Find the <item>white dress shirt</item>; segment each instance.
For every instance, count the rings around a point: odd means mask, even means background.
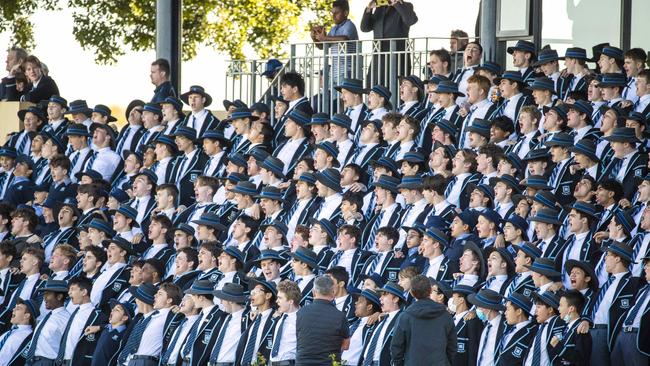
[[[425,275],[428,277],[432,278],[436,278],[440,268],[440,266],[443,261],[445,257],[443,254],[442,254],[432,259],[429,259],[429,266]]]
[[[287,314],[283,324],[282,331],[281,342],[278,351],[278,355],[275,357],[271,357],[271,361],[273,362],[289,360],[295,360],[297,347],[296,328],[297,311],[293,312]],[[279,326],[276,326],[273,339],[277,339],[279,330]],[[279,325],[280,319],[277,320]]]
[[[226,329],[220,331],[225,332],[225,334],[223,342],[217,358],[217,362],[222,363],[233,363],[235,362],[237,346],[242,334],[241,323],[241,317],[242,319],[244,309],[243,309],[231,314],[231,318]]]
[[[621,273],[613,274],[614,278],[613,282],[611,283],[597,309],[594,309],[594,316],[593,323],[596,325],[601,324],[605,324],[605,325],[609,323],[609,309],[614,299],[614,296],[617,290],[618,285],[623,276],[627,273],[622,271]]]
[[[40,322],[34,332],[35,335],[39,328],[43,328],[40,332],[34,355],[51,359],[56,359],[57,357],[61,340],[70,315],[64,307],[60,307],[51,311],[51,315],[46,323]],[[32,343],[36,340],[32,339]]]
[[[115,172],[117,168],[121,161],[121,157],[116,153],[109,147],[105,147],[97,150],[97,155],[93,162],[92,167],[88,167],[98,172],[102,175],[103,179],[110,182],[112,176]]]
[[[0,350],[0,366],[7,366],[16,352],[17,352],[21,345],[24,340],[32,335],[32,325],[17,325],[15,329],[5,332],[0,338],[0,343],[4,342],[3,346]]]
[[[79,305],[79,309],[75,315],[69,330],[66,341],[66,345],[64,357],[65,360],[72,360],[75,348],[82,337],[85,329],[85,325],[89,317],[94,309],[94,305],[90,302],[83,304]]]
[[[116,263],[108,267],[104,270],[95,281],[90,295],[91,301],[96,307],[101,300],[102,293],[108,283],[114,274],[119,270],[127,265],[124,263]]]
[[[157,314],[148,314],[144,317],[151,316],[151,320],[147,325],[142,335],[141,341],[135,355],[145,355],[159,357],[162,349],[162,345],[164,328],[165,323],[170,310],[170,308],[162,308],[164,309],[159,309]]]
[[[284,163],[283,174],[287,174],[289,170],[293,157],[295,153],[306,138],[304,137],[297,139],[289,139],[286,143],[277,154],[277,158],[281,160]]]
[[[366,354],[364,359],[372,359],[374,363],[374,361],[379,361],[381,357],[382,347],[383,342],[389,329],[388,329],[391,322],[399,312],[401,310],[394,310],[396,311],[389,312],[387,316],[384,320],[385,324],[382,328],[378,339],[377,346],[374,351],[374,355],[367,355],[368,349],[366,349]],[[374,338],[375,335],[373,331],[372,337]]]
[[[368,317],[364,317],[360,319],[360,322],[354,333],[351,335],[349,348],[342,353],[341,358],[344,361],[349,365],[357,365],[363,349],[363,330],[368,321]]]
[[[495,347],[496,347],[498,329],[501,321],[502,315],[499,315],[489,321],[491,327],[488,332],[487,326],[483,329],[478,350],[479,350],[478,358],[481,362],[476,366],[493,366],[494,362]],[[481,350],[483,351],[481,355]]]
[[[323,200],[321,208],[316,219],[318,220],[323,219],[327,219],[329,220],[336,210],[340,207],[342,200],[342,194],[336,193],[327,197]]]
[[[195,322],[199,320],[200,316],[199,314],[187,316],[186,320],[181,327],[178,327],[174,334],[172,338],[176,336],[176,333],[180,333],[178,337],[168,361],[168,364],[176,364],[178,357],[188,335],[191,329]]]

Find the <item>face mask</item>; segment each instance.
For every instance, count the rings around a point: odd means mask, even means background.
[[[570,314],[568,314],[564,316],[563,319],[566,324],[568,324],[571,320]]]
[[[487,322],[488,320],[487,314],[486,314],[481,310],[480,309],[476,309],[476,314],[479,319],[484,322]]]
[[[455,303],[453,299],[449,299],[448,304],[447,303],[449,311],[453,313],[456,313],[457,308]]]

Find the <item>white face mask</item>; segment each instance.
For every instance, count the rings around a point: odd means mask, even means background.
[[[457,307],[455,303],[453,298],[450,298],[448,301],[448,308],[450,312],[455,313],[456,313]]]

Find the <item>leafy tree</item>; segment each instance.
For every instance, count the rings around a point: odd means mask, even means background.
[[[320,22],[329,21],[330,0],[183,0],[182,51],[184,60],[194,58],[200,45],[207,46],[228,54],[232,59],[244,59],[243,47],[249,44],[261,58],[284,56],[280,51],[291,34],[298,31],[306,15],[313,14]],[[74,23],[73,32],[76,39],[84,49],[92,50],[96,56],[96,63],[111,64],[128,49],[139,51],[155,48],[155,28],[156,0],[68,0],[68,10],[72,12]],[[28,48],[34,44],[31,24],[28,17],[37,9],[56,10],[57,0],[13,0],[0,2],[0,31],[12,31],[14,42]]]

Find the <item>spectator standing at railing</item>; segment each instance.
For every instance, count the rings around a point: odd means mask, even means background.
[[[349,4],[347,0],[337,0],[333,2],[331,14],[334,25],[326,35],[324,26],[316,26],[311,29],[311,37],[314,42],[336,42],[354,41],[358,40],[358,35],[356,27],[352,21],[348,18],[349,12]],[[356,53],[356,42],[346,42],[344,49],[340,43],[332,43],[329,48],[329,55],[331,55],[331,75],[332,85],[339,85],[344,79],[352,76],[352,72],[353,60],[352,56],[341,56],[341,54],[352,54]],[[315,46],[322,50],[323,44],[317,43]]]
[[[402,38],[409,38],[409,28],[415,24],[418,20],[411,3],[400,0],[371,0],[365,10],[362,18],[360,27],[363,32],[368,32],[372,31],[375,40],[383,39]],[[382,54],[373,56],[372,64],[368,73],[366,83],[368,85],[387,85],[390,55],[390,41],[382,41],[380,45],[380,50]],[[398,40],[396,43],[395,51],[399,53],[397,75],[411,75],[410,58],[405,52],[405,40]]]
[[[21,65],[27,56],[27,52],[23,49],[18,47],[13,47],[8,50],[6,58],[6,70],[9,74],[3,78],[0,84],[0,101],[19,101],[21,93],[18,92],[16,88],[16,74],[22,73]]]
[[[461,30],[452,30],[450,36],[450,54],[452,61],[450,65],[451,70],[455,70],[463,66],[463,54],[468,43],[469,42],[468,35],[465,31]]]
[[[150,76],[152,84],[155,85],[154,94],[151,100],[151,103],[161,103],[168,97],[176,97],[176,92],[173,85],[170,80],[171,72],[171,68],[168,60],[160,58],[151,63]]]

